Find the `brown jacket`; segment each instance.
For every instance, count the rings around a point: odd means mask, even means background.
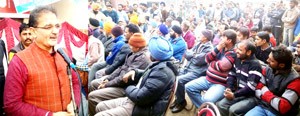
[[[148,50],[146,47],[136,53],[129,53],[127,56],[124,64],[116,69],[109,77],[106,78],[110,81],[104,86],[107,87],[122,87],[126,84],[121,82],[124,82],[122,81],[123,75],[130,71],[130,70],[137,69],[142,69],[142,70],[146,68],[150,63],[151,62],[149,58],[148,58],[146,54]]]
[[[281,19],[282,19],[283,24],[284,22],[284,27],[287,28],[294,28],[296,24],[297,19],[299,15],[299,13],[296,7],[292,8],[294,9],[290,9],[286,10]]]

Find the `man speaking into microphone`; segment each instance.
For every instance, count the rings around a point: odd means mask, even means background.
[[[60,24],[57,18],[56,11],[50,7],[43,6],[35,9],[30,12],[29,23],[30,28],[36,37],[35,42],[31,44],[28,48],[16,54],[12,59],[9,65],[4,92],[4,108],[6,115],[11,116],[70,116],[75,114],[74,109],[78,109],[80,101],[80,91],[79,82],[74,72],[72,72],[72,82],[75,99],[72,101],[71,92],[71,84],[67,74],[67,64],[61,54],[55,52],[54,47],[57,43],[58,36],[59,34]]]

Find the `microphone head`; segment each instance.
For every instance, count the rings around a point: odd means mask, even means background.
[[[55,51],[61,53],[65,52],[64,51],[63,48],[55,48]]]
[[[68,65],[69,66],[74,69],[76,68],[75,64],[72,62],[68,55],[64,52],[63,48],[57,48],[57,50],[56,51],[61,55]]]
[[[76,68],[75,64],[71,62],[69,65],[72,69],[75,69]]]

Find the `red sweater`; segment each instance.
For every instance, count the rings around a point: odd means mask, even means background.
[[[274,36],[270,36],[270,42],[272,45],[272,47],[276,47],[276,38],[275,40]]]
[[[187,44],[188,48],[189,49],[193,48],[193,47],[195,43],[196,38],[192,32],[190,31],[186,31],[188,32],[184,35],[183,36],[184,39]]]
[[[208,69],[206,72],[206,79],[210,82],[216,84],[221,84],[225,86],[226,86],[226,84],[227,76],[231,68],[233,67],[236,56],[235,52],[232,50],[224,51],[224,49],[223,48],[220,52],[216,47],[214,50],[206,54],[206,58],[205,59],[209,66],[208,65]]]

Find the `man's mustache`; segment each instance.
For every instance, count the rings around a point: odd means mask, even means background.
[[[27,41],[31,41],[32,43],[32,39],[27,38],[26,40],[25,38],[25,43]]]

